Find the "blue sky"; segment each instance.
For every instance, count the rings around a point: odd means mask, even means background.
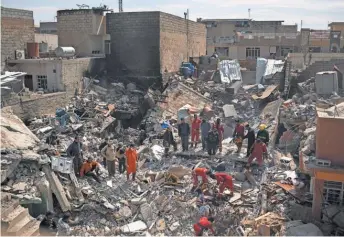
[[[338,21],[344,21],[344,0],[249,0],[151,0],[123,0],[123,11],[155,11],[157,10],[177,15],[183,17],[183,13],[188,8],[190,12],[190,19],[195,20],[200,17],[203,18],[248,18],[248,9],[251,8],[251,18],[255,20],[285,20],[285,24],[293,24],[297,23],[300,27],[301,19],[303,22],[303,27],[318,29],[326,29],[329,22]],[[33,10],[34,12],[35,25],[39,25],[39,21],[53,21],[57,10],[64,9],[77,8],[76,4],[86,4],[91,7],[105,4],[118,11],[118,0],[101,0],[97,1],[87,0],[36,0],[32,1],[24,0],[2,0],[2,6],[9,7]]]

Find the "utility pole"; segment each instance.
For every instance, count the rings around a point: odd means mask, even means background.
[[[188,8],[186,13],[185,11],[184,13],[186,24],[186,37],[187,41],[186,45],[187,49],[187,62],[189,62],[189,10]]]
[[[119,12],[123,12],[123,4],[122,0],[118,0],[119,6]]]
[[[248,15],[249,19],[251,19],[251,15],[250,12],[251,14],[251,9],[249,7],[248,11]]]

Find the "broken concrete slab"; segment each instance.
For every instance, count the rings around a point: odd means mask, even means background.
[[[147,199],[146,198],[142,198],[138,197],[140,198],[134,198],[130,200],[130,203],[134,205],[140,205],[147,202]]]
[[[125,234],[138,232],[139,231],[143,231],[147,229],[147,225],[142,221],[135,221],[137,222],[133,222],[125,225],[121,227],[120,228],[121,232]]]
[[[318,227],[311,223],[307,223],[309,224],[306,224],[290,227],[286,230],[286,236],[323,236],[323,234],[321,230]]]
[[[245,173],[239,172],[235,173],[234,176],[235,180],[242,182],[246,181],[247,179]]]
[[[140,207],[140,212],[144,221],[147,222],[147,221],[152,220],[153,215],[151,206],[147,203],[143,203]]]
[[[235,106],[231,104],[227,104],[222,107],[224,112],[224,116],[227,118],[230,117],[234,117],[235,119],[238,115],[234,107]]]

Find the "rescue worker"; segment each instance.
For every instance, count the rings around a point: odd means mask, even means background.
[[[81,167],[83,163],[82,152],[83,145],[80,141],[79,137],[77,135],[74,140],[67,149],[66,152],[69,155],[67,156],[73,157],[73,162],[75,175],[77,176],[81,175],[79,173]]]
[[[138,155],[136,150],[134,146],[134,144],[130,144],[130,147],[126,150],[125,154],[127,161],[127,180],[129,180],[130,173],[131,175],[132,173],[132,180],[135,181],[136,172],[137,168]]]
[[[268,127],[264,124],[260,124],[262,125],[259,125],[259,130],[257,134],[257,138],[258,138],[267,145],[268,145],[269,139],[269,132],[265,129]]]
[[[190,133],[190,127],[188,123],[186,123],[184,118],[181,118],[181,122],[178,126],[178,134],[181,138],[182,146],[182,151],[186,151],[188,150],[188,146]]]
[[[51,211],[49,211],[44,215],[43,216],[41,215],[36,218],[41,221],[40,226],[43,227],[49,228],[49,230],[56,230],[57,228],[57,221],[55,217],[55,213]]]
[[[127,164],[126,166],[125,148],[121,147],[117,152],[116,150],[116,155],[118,162],[119,173],[122,174],[125,172],[126,168]]]
[[[207,144],[208,154],[211,155],[215,155],[217,151],[218,145],[219,147],[220,141],[219,134],[216,128],[212,128],[209,132],[207,138]]]
[[[163,138],[164,145],[165,149],[165,154],[167,154],[171,145],[173,145],[174,149],[174,151],[177,151],[177,145],[174,139],[173,133],[171,127],[169,126],[164,133]]]
[[[50,135],[46,138],[46,143],[50,145],[58,145],[60,144],[60,140],[58,138],[56,134],[56,132],[57,131],[53,130]]]
[[[208,182],[207,175],[210,175],[211,173],[211,171],[205,168],[204,168],[196,167],[198,168],[193,168],[192,172],[193,178],[193,189],[197,188],[199,185],[200,180],[202,182],[201,185],[207,184]]]
[[[237,149],[236,153],[240,153],[242,146],[244,135],[244,131],[245,129],[242,123],[237,119],[235,120],[236,124],[233,134],[233,138],[235,143],[237,147]]]
[[[219,151],[222,152],[222,144],[224,133],[224,127],[221,122],[221,119],[219,118],[215,121],[217,122],[213,125],[213,129],[214,127],[217,131],[219,136]]]
[[[251,149],[255,141],[255,133],[253,129],[251,128],[249,124],[246,124],[245,129],[246,127],[247,133],[243,138],[248,140],[247,149],[247,153],[246,157],[249,157],[250,153],[251,155],[252,150],[253,149]]]
[[[108,172],[108,173],[110,177],[115,175],[115,167],[116,157],[115,150],[111,141],[109,139],[107,146],[104,147],[101,151],[101,155],[105,158],[107,166]]]
[[[215,174],[211,174],[210,177],[217,180],[217,185],[219,185],[219,190],[218,197],[222,197],[224,191],[226,187],[227,188],[231,191],[231,195],[233,195],[234,189],[233,183],[233,179],[232,176],[226,173],[222,172],[216,172]]]
[[[192,148],[194,144],[196,149],[197,146],[198,141],[199,142],[200,135],[200,131],[201,121],[197,116],[195,113],[194,118],[192,121],[191,130],[191,146]]]
[[[203,232],[206,230],[211,230],[213,237],[215,234],[215,232],[213,228],[212,223],[214,222],[214,218],[210,217],[209,218],[205,217],[201,217],[198,223],[195,223],[193,227],[194,227],[195,235],[196,236],[203,236]]]
[[[285,127],[284,123],[280,123],[278,126],[278,133],[276,139],[276,144],[279,144],[280,138],[282,137],[283,133],[287,131],[287,129]]]
[[[251,164],[254,159],[256,159],[260,167],[261,166],[263,165],[263,157],[267,155],[267,149],[265,143],[262,142],[260,138],[257,138],[254,144],[251,149],[252,149],[252,153],[250,155],[248,159],[248,166]]]
[[[99,183],[100,183],[99,174],[99,164],[96,160],[95,162],[92,157],[89,157],[86,162],[84,162],[80,170],[80,177],[86,176],[90,176],[91,177]]]
[[[203,118],[201,125],[201,132],[202,148],[204,152],[207,148],[207,142],[208,134],[211,129],[211,124],[207,121],[204,119]]]
[[[101,152],[104,147],[107,146],[108,142],[109,139],[104,139],[99,146],[99,151]],[[105,169],[106,167],[106,159],[107,158],[103,157],[103,165]]]

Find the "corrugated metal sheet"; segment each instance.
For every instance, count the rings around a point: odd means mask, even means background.
[[[276,73],[284,71],[283,70],[284,66],[284,62],[281,60],[267,59],[263,58],[259,58],[257,59],[256,74],[256,82],[257,84],[262,83],[264,83],[265,79],[269,79],[273,77]]]
[[[22,72],[13,72],[5,71],[3,76],[2,74],[0,77],[0,85],[3,85],[12,81],[16,80],[17,78],[18,77],[26,75],[28,73]]]
[[[222,83],[230,83],[234,81],[241,81],[242,79],[239,62],[236,60],[224,60],[219,63],[219,68],[221,80]]]

